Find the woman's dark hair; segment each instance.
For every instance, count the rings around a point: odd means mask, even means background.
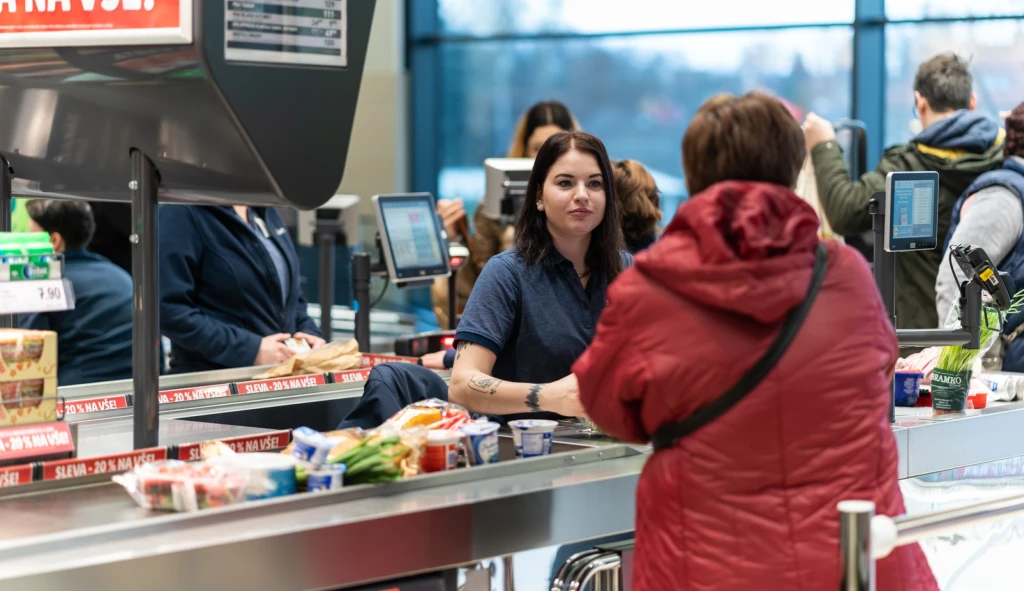
[[[621,272],[623,240],[619,216],[619,205],[615,195],[612,168],[605,146],[599,138],[584,132],[575,131],[557,133],[549,138],[542,146],[535,160],[527,186],[524,203],[516,224],[515,243],[520,256],[530,265],[551,265],[551,255],[555,250],[552,238],[547,226],[546,214],[537,208],[544,184],[554,164],[565,154],[574,150],[591,155],[595,158],[601,171],[605,192],[605,209],[603,219],[593,231],[585,261],[588,269],[592,274],[601,273],[609,282]]]
[[[627,244],[638,244],[657,237],[657,225],[662,219],[660,208],[660,194],[654,178],[642,164],[634,160],[619,160],[614,163],[615,177],[614,181],[616,197],[621,206],[622,230]]]
[[[85,248],[91,241],[96,227],[91,207],[85,201],[69,200],[32,199],[26,203],[26,209],[31,219],[48,233],[58,233],[62,238],[67,249]]]
[[[1006,136],[1004,146],[1004,154],[1007,158],[1015,156],[1024,157],[1024,102],[1015,107],[1007,117],[1005,123]]]
[[[696,195],[715,183],[730,180],[742,180],[775,183],[793,190],[805,158],[805,140],[802,128],[782,102],[770,95],[760,92],[751,92],[741,97],[728,94],[720,94],[706,101],[699,109],[687,129],[682,142],[683,166],[690,195]]]
[[[526,157],[529,139],[537,128],[551,125],[555,125],[566,131],[574,131],[578,129],[578,124],[569,110],[563,103],[556,101],[545,101],[534,104],[521,118],[517,126],[513,141],[507,154],[508,158],[521,158]]]

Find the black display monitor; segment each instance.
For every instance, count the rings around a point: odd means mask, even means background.
[[[938,245],[938,212],[939,177],[937,172],[892,172],[887,175],[884,235],[884,246],[886,251],[899,252],[935,249]]]
[[[396,284],[450,276],[447,237],[436,213],[436,206],[433,196],[427,192],[407,194],[377,195],[372,197],[385,262],[390,279]]]

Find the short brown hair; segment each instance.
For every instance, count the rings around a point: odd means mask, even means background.
[[[686,131],[682,142],[683,166],[689,193],[694,195],[719,182],[729,180],[744,180],[774,183],[793,189],[805,158],[805,141],[802,128],[789,111],[777,98],[761,92],[752,92],[740,97],[729,94],[720,94],[706,101],[699,109]]]
[[[627,160],[614,162],[614,175],[615,195],[619,202],[623,234],[627,244],[641,241],[645,238],[655,236],[657,232],[657,224],[663,218],[660,209],[660,194],[654,178],[642,164],[634,160]]]
[[[972,94],[972,76],[969,71],[967,61],[952,53],[944,53],[936,56],[921,64],[915,78],[914,89],[924,97],[933,111],[940,113],[970,108]]]
[[[92,240],[95,231],[95,222],[93,213],[89,204],[84,201],[60,199],[31,199],[26,204],[26,209],[30,219],[48,233],[59,233],[68,249],[86,248]]]
[[[1014,156],[1024,157],[1024,103],[1021,103],[1010,112],[1005,121],[1005,127],[1006,135],[1004,145],[1004,155],[1008,158]]]

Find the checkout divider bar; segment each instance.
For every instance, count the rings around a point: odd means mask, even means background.
[[[201,459],[201,447],[205,442],[192,443],[166,446],[160,446],[110,455],[87,458],[73,458],[41,461],[11,466],[0,467],[0,490],[33,483],[75,479],[93,476],[125,472],[145,463],[171,459],[190,461]],[[236,453],[266,452],[284,449],[290,442],[291,434],[290,430],[277,430],[264,433],[214,440],[225,444]]]

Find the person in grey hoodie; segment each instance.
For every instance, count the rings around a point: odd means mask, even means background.
[[[949,239],[946,244],[945,254],[947,258],[950,245],[969,244],[983,248],[1001,272],[1009,273],[1018,290],[1024,286],[1024,102],[1015,108],[1006,118],[1005,159],[1002,168],[982,174],[967,188],[954,207]],[[1003,371],[1024,372],[1024,339],[1017,338],[1024,330],[1024,314],[1016,314],[1009,317],[1004,326],[1005,342]],[[958,294],[958,284],[949,265],[940,265],[936,286],[936,306],[940,324],[944,321]]]
[[[816,175],[819,197],[828,220],[834,231],[843,236],[859,234],[871,230],[871,220],[868,209],[872,193],[884,190],[887,173],[895,171],[937,171],[941,180],[938,210],[938,240],[941,245],[946,240],[954,204],[963,192],[979,175],[999,167],[1003,159],[1002,147],[1003,133],[994,119],[975,112],[976,98],[972,90],[972,78],[965,61],[952,54],[943,54],[929,60],[920,66],[915,79],[915,107],[924,129],[907,144],[887,149],[875,170],[867,173],[859,179],[851,179],[836,141],[832,125],[811,113],[804,125],[805,135]],[[935,283],[943,252],[936,250],[901,254],[895,261],[898,286],[896,308],[898,328],[935,328],[938,322],[935,304]]]

